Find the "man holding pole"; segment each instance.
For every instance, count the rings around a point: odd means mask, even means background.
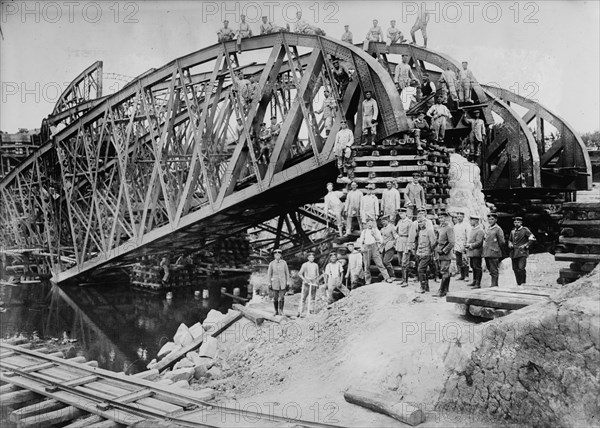
[[[315,258],[314,253],[310,252],[307,258],[307,262],[303,263],[298,274],[302,281],[301,300],[298,315],[299,318],[302,314],[304,306],[308,296],[308,308],[307,313],[311,314],[311,303],[314,303],[318,286],[319,270],[318,264],[314,262]]]

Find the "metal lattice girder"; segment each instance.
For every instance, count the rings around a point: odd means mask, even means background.
[[[369,70],[368,78],[358,74],[340,104],[340,118],[359,109],[357,92],[360,87],[376,86],[378,99],[384,106],[399,106],[400,101],[391,79],[368,54],[357,48],[326,38],[286,33],[243,39],[243,59],[250,52],[266,52],[266,64],[248,67],[259,80],[251,96],[242,95],[243,84],[231,75],[244,66],[236,54],[235,41],[212,46],[178,59],[155,71],[141,76],[114,95],[105,98],[59,134],[38,152],[42,156],[55,153],[61,186],[59,255],[75,259],[76,266],[55,269],[55,280],[62,281],[107,264],[117,265],[130,263],[143,254],[189,251],[321,198],[323,180],[334,177],[333,146],[339,122],[335,123],[329,136],[321,136],[312,101],[326,80],[331,55],[350,59],[355,67]],[[275,142],[269,165],[258,164],[256,132],[267,111],[277,111],[283,129]],[[392,115],[382,122],[378,134],[382,138],[407,130],[406,118],[392,109]],[[243,131],[232,152],[223,150],[231,139],[237,117],[243,118]],[[32,165],[27,163],[1,183],[2,189],[14,187],[18,177]],[[308,137],[308,146],[297,139],[302,130]],[[309,53],[298,54],[299,48]]]

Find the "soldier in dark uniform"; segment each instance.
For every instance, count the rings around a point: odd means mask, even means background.
[[[526,283],[526,264],[529,253],[529,249],[535,240],[535,237],[529,229],[523,226],[523,221],[522,217],[514,217],[514,224],[515,228],[510,233],[508,242],[509,254],[512,260],[512,266],[518,286]]]
[[[471,268],[473,271],[473,282],[468,285],[469,287],[480,288],[482,273],[482,248],[484,237],[484,232],[482,227],[480,224],[480,217],[476,215],[470,215],[471,229],[466,246]]]
[[[439,232],[437,244],[437,249],[441,275],[441,282],[438,297],[442,297],[446,295],[449,290],[450,278],[450,272],[449,270],[455,241],[453,228],[449,221],[448,213],[442,210],[439,214],[440,226],[438,230]]]
[[[483,245],[483,256],[485,259],[486,265],[491,277],[491,283],[490,287],[498,287],[499,271],[499,265],[502,258],[502,249],[505,243],[504,234],[502,230],[497,223],[497,213],[490,213],[487,216],[490,227],[485,233]]]

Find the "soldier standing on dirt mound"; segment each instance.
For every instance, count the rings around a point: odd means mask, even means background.
[[[267,279],[269,282],[269,289],[273,297],[273,302],[275,311],[275,315],[283,315],[284,301],[285,292],[290,281],[290,276],[287,264],[282,258],[282,252],[279,248],[274,251],[274,260],[270,262],[267,274]]]

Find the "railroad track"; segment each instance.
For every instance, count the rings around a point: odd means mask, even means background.
[[[186,390],[156,383],[142,378],[113,372],[81,363],[81,357],[67,360],[54,354],[48,354],[23,347],[0,342],[0,396],[0,403],[3,408],[25,406],[12,412],[9,419],[20,427],[52,426],[85,417],[85,419],[75,421],[68,427],[132,425],[144,421],[162,422],[172,426],[197,427],[253,426],[260,427],[336,427],[333,425],[218,405],[207,401],[211,398],[198,391]],[[37,400],[35,404],[27,405]]]

